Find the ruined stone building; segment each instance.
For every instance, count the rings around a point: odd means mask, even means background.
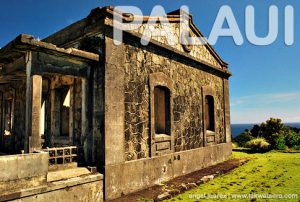
[[[67,164],[74,161],[83,166],[96,166],[98,171],[104,175],[103,188],[105,199],[112,199],[200,169],[227,159],[231,153],[231,140],[228,79],[231,75],[226,64],[210,45],[183,46],[179,42],[179,11],[174,11],[166,16],[177,39],[174,45],[167,44],[165,37],[152,37],[148,46],[141,45],[140,40],[143,32],[159,28],[160,23],[153,20],[152,25],[146,24],[151,18],[146,16],[140,17],[144,24],[135,30],[124,32],[122,45],[113,44],[113,7],[93,9],[89,16],[63,29],[40,41],[28,35],[20,35],[0,50],[0,152],[5,155],[0,157],[0,193],[3,187],[7,189],[7,181],[19,182],[25,179],[29,180],[38,177],[40,163],[32,166],[31,162],[45,162],[57,167],[61,164]],[[13,159],[12,167],[16,161],[26,169],[36,171],[22,176],[18,174],[14,177],[1,176],[3,172],[14,172],[1,162],[8,162],[8,158]],[[47,174],[51,169],[44,166],[41,180],[31,186],[46,186]],[[76,149],[73,159],[71,151],[62,153],[69,158],[56,158],[59,153],[54,148],[71,148]],[[191,36],[202,36],[190,17],[189,25]],[[41,157],[35,156],[35,161],[26,156],[51,151],[55,153]],[[131,22],[131,14],[121,16],[124,22]],[[102,178],[98,177],[94,182],[101,183],[95,188],[102,189]],[[43,192],[34,192],[40,196]],[[32,196],[28,194],[23,197]]]

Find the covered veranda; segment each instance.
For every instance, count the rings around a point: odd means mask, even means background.
[[[93,151],[93,135],[91,110],[93,110],[93,75],[94,69],[99,65],[99,55],[71,48],[67,49],[55,47],[55,45],[36,40],[31,36],[22,34],[8,44],[0,50],[0,153],[13,154],[33,152],[41,150],[44,148],[74,146],[82,149],[84,158],[87,162],[92,161]]]

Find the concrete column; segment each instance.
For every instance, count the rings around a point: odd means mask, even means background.
[[[91,102],[92,98],[91,92],[91,88],[89,84],[89,80],[87,79],[82,79],[82,136],[84,151],[85,161],[90,164],[93,163],[93,141],[92,122],[92,117],[93,117],[91,108],[92,104]]]
[[[26,56],[26,73],[27,77],[26,84],[26,104],[25,127],[25,133],[26,135],[24,145],[24,149],[26,152],[30,152],[41,149],[40,123],[41,110],[42,94],[42,75],[32,75],[32,53],[27,51]]]
[[[32,83],[31,74],[32,58],[32,54],[31,52],[27,52],[25,57],[26,61],[26,78],[27,76],[26,83],[26,103],[25,122],[25,130],[24,149],[27,154],[29,151],[29,138],[31,135],[31,112],[32,104],[31,106],[32,100]]]
[[[4,117],[3,108],[3,92],[0,92],[0,121],[1,119],[0,124],[0,131],[3,132],[3,121],[1,120],[4,120],[3,115]],[[3,144],[3,135],[0,135],[0,146],[4,145]]]
[[[224,79],[223,81],[224,89],[224,100],[225,122],[225,127],[226,141],[227,143],[231,142],[231,135],[230,118],[230,109],[229,92],[229,84],[228,79]]]
[[[94,75],[93,96],[93,143],[94,141],[93,150],[93,159],[95,159],[98,167],[103,166],[104,164],[104,138],[103,134],[104,134],[103,128],[104,122],[104,74],[104,68],[100,68],[103,66],[99,67],[95,67],[94,70]]]
[[[125,97],[124,81],[125,71],[124,63],[125,57],[124,55],[125,51],[123,45],[117,46],[114,44],[111,37],[105,37],[105,58],[104,91],[104,127],[105,163],[105,178],[104,187],[105,199],[110,199],[114,197],[114,193],[112,193],[111,188],[116,187],[124,186],[118,178],[118,177],[114,171],[114,165],[121,164],[125,164],[125,140],[124,136],[125,124],[125,107],[124,103]],[[109,29],[107,34],[112,36],[112,30]]]
[[[57,118],[58,114],[57,113],[57,109],[56,105],[57,105],[55,89],[51,89],[50,92],[50,126],[50,131],[49,136],[50,134],[49,141],[49,146],[52,147],[54,146],[54,136],[56,136],[59,132],[59,123],[57,122]]]
[[[42,100],[42,76],[38,75],[33,75],[31,79],[32,81],[32,103],[31,122],[31,131],[30,142],[29,147],[30,145],[30,151],[39,150],[41,149],[41,142],[40,129],[41,123],[40,123]]]
[[[111,38],[107,37],[105,39],[106,48],[105,51],[106,55],[105,74],[105,119],[104,117],[105,123],[105,166],[123,163],[125,162],[125,146],[124,130],[125,124],[124,85],[124,74],[125,76],[124,67],[124,46],[116,46],[113,42]],[[106,170],[109,169],[107,166]]]
[[[74,142],[74,136],[73,138],[74,129],[73,125],[74,121],[74,88],[73,83],[70,87],[70,101],[69,118],[69,141],[73,146]]]

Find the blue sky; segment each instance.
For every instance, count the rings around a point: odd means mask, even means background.
[[[264,121],[270,117],[277,117],[283,119],[284,122],[300,122],[300,44],[298,36],[300,36],[300,1],[296,0],[275,0],[271,1],[251,0],[238,1],[234,0],[229,0],[225,3],[231,7],[243,36],[245,43],[241,46],[236,46],[231,37],[224,37],[220,38],[214,47],[219,54],[229,65],[230,71],[234,73],[230,80],[231,118],[232,123],[256,123]],[[150,14],[152,9],[155,5],[162,5],[167,12],[178,9],[181,5],[187,5],[193,15],[195,23],[205,36],[208,37],[220,8],[226,1],[218,0],[166,0],[160,1],[154,0],[150,1],[130,0],[132,1],[116,0],[21,0],[1,0],[0,13],[0,48],[21,33],[33,34],[36,38],[43,38],[78,20],[87,16],[92,8],[108,5],[130,5],[139,6],[145,15]],[[276,5],[279,9],[279,34],[277,40],[271,45],[262,47],[253,45],[247,41],[245,33],[245,9],[247,5],[253,5],[256,10],[256,31],[257,35],[262,37],[268,34],[268,10],[270,5]],[[291,4],[295,10],[295,41],[293,46],[287,46],[284,43],[284,7]]]

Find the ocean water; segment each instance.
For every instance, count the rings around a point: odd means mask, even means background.
[[[233,137],[235,137],[246,130],[246,129],[251,130],[255,124],[231,124],[231,132]],[[285,123],[285,125],[293,127],[300,128],[300,123]]]

